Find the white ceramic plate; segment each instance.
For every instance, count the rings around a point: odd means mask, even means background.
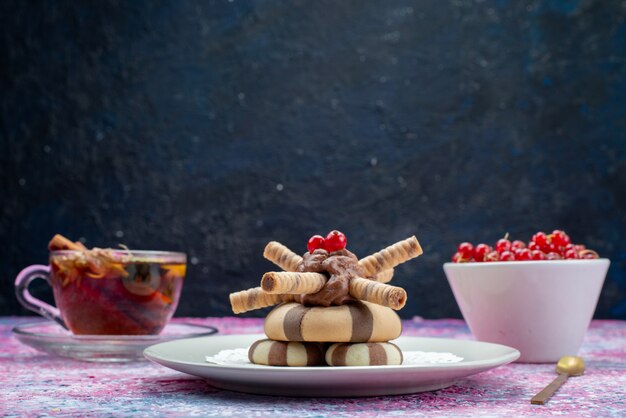
[[[215,355],[222,350],[249,347],[255,340],[267,338],[263,335],[230,335],[178,340],[154,345],[144,350],[144,355],[152,361],[172,369],[204,378],[213,386],[223,389],[257,394],[312,397],[326,396],[337,397],[394,395],[436,390],[452,385],[456,380],[515,361],[520,355],[518,350],[502,345],[473,341],[432,338],[401,337],[393,342],[405,351],[448,352],[463,358],[461,362],[445,364],[349,367],[276,367],[256,365],[229,366],[207,363],[205,357]]]

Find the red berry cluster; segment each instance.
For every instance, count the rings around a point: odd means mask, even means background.
[[[563,231],[555,230],[550,235],[540,231],[533,235],[528,244],[520,240],[509,241],[507,233],[503,239],[497,241],[494,247],[482,243],[475,246],[468,242],[464,242],[459,245],[456,253],[452,256],[452,261],[457,263],[468,262],[520,261],[541,260],[584,259],[595,259],[599,257],[595,251],[588,249],[583,245],[572,243],[569,236]]]
[[[339,231],[333,230],[327,234],[326,239],[320,235],[313,235],[308,241],[307,247],[310,254],[315,250],[320,248],[324,249],[329,252],[339,251],[345,248],[347,244],[347,239],[345,235]]]

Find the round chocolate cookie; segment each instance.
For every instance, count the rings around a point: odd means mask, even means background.
[[[327,350],[325,356],[326,363],[330,366],[366,366],[389,365],[400,365],[403,361],[403,356],[401,350],[394,344],[387,342],[380,342],[378,343],[339,343],[331,345]]]
[[[269,313],[265,320],[265,333],[270,339],[280,341],[348,342],[384,342],[397,338],[401,332],[401,322],[399,317],[392,309],[367,302],[357,301],[357,302],[339,306],[321,307],[306,307],[298,303],[286,303],[278,306]]]
[[[318,366],[324,364],[324,345],[320,343],[285,342],[281,341],[274,341],[269,339],[265,339],[254,342],[248,351],[248,358],[253,364],[257,364],[275,366],[290,366],[294,367],[301,366]]]

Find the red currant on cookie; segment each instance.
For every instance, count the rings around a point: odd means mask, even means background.
[[[313,235],[308,241],[307,246],[309,253],[313,253],[315,249],[324,248],[325,238],[320,235]]]
[[[332,230],[334,231],[329,232],[324,241],[323,248],[329,252],[339,251],[346,248],[347,243],[347,239],[345,235],[337,230]]]

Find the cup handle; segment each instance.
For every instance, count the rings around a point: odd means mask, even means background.
[[[16,296],[21,305],[27,309],[36,313],[46,318],[54,321],[66,329],[68,328],[62,318],[59,309],[51,305],[32,296],[28,289],[31,282],[36,279],[43,279],[50,284],[50,267],[43,265],[32,265],[22,270],[18,275],[15,281],[15,290]]]

